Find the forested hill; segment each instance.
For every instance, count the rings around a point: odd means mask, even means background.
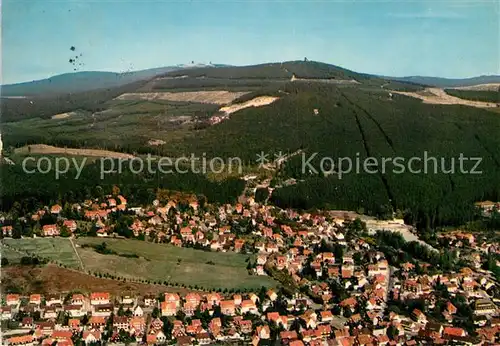
[[[429,77],[421,76],[397,77],[382,77],[387,79],[420,84],[425,85],[433,86],[443,88],[448,88],[461,87],[472,86],[482,84],[500,83],[500,76],[496,75],[489,76],[481,76],[469,78],[456,79],[450,78]]]
[[[49,108],[50,103],[25,103],[27,112],[14,113],[20,107],[2,107],[10,110],[9,123],[3,123],[2,136],[5,146],[11,148],[37,143],[60,146],[104,149],[139,154],[149,153],[173,157],[193,154],[198,157],[239,157],[245,162],[247,171],[257,171],[256,155],[263,152],[273,158],[274,154],[302,152],[287,161],[275,175],[271,185],[276,188],[269,201],[280,206],[306,209],[325,208],[357,211],[381,217],[390,217],[395,210],[409,222],[428,228],[443,225],[458,225],[476,218],[474,201],[500,199],[500,119],[498,108],[485,109],[470,106],[423,103],[420,99],[398,94],[398,90],[426,93],[422,85],[388,80],[317,62],[295,61],[240,67],[200,67],[166,73],[149,81],[135,83],[103,92],[80,95],[81,99],[61,100],[59,107]],[[316,155],[311,162],[318,169],[322,158],[360,160],[374,158],[380,163],[385,158],[401,158],[406,165],[402,172],[389,164],[384,172],[379,164],[375,173],[364,170],[356,170],[339,176],[338,169],[323,173],[302,169],[303,159]],[[187,175],[176,177],[176,185],[191,192],[207,194],[208,200],[233,201],[241,194],[242,186],[231,181],[215,184],[203,178]],[[264,106],[246,108],[231,114],[219,123],[213,124],[206,120],[222,115],[221,104],[214,101],[199,101],[200,91],[248,92],[230,102],[238,104],[262,96],[271,96],[278,99]],[[16,177],[4,192],[4,201],[15,200],[21,189],[24,195],[47,190],[47,179],[29,179],[34,184],[43,182],[43,186],[22,187],[23,177]],[[461,156],[467,158],[481,158],[478,173],[461,172],[458,160]],[[51,118],[55,111],[68,111],[73,108],[83,110],[61,118]],[[192,99],[179,101],[158,98],[161,94],[171,96],[176,93]],[[432,164],[426,173],[422,171],[424,155],[432,156]],[[123,93],[128,93],[137,99],[115,99]],[[408,167],[409,160],[415,157],[421,161],[413,162],[412,173]],[[467,162],[464,168],[470,172],[475,162]],[[154,99],[140,98],[145,92],[154,95]],[[150,145],[151,139],[163,141],[158,145]],[[149,181],[150,177],[137,177],[137,181]],[[66,189],[72,184],[68,182],[61,189]],[[134,177],[122,181],[132,182]]]
[[[296,184],[275,189],[271,200],[280,206],[308,209],[317,207],[339,209],[359,210],[374,215],[385,216],[398,209],[410,222],[417,222],[422,227],[450,224],[461,224],[474,218],[474,202],[485,199],[498,200],[500,196],[500,138],[500,118],[496,112],[478,108],[455,105],[439,105],[425,104],[416,99],[395,94],[391,96],[389,91],[366,84],[347,86],[308,82],[289,82],[279,88],[282,92],[279,100],[266,107],[245,109],[233,115],[229,120],[186,137],[174,148],[166,148],[168,153],[188,152],[205,153],[210,156],[240,157],[250,162],[261,152],[276,154],[280,152],[291,153],[302,150],[306,158],[318,152],[314,163],[317,168],[321,158],[361,158],[374,157],[380,162],[385,158],[402,157],[406,162],[413,157],[424,158],[425,153],[436,158],[438,174],[431,165],[427,173],[414,174],[407,171],[393,174],[389,165],[386,173],[372,174],[365,172],[345,174],[340,179],[335,173],[327,176],[302,171],[303,158],[299,155],[288,161],[273,184],[279,186],[290,178],[296,179]],[[460,156],[481,158],[481,174],[464,174],[459,171],[458,160]],[[441,168],[449,169],[454,164],[455,173],[447,174]],[[415,168],[423,169],[423,163],[417,164]]]
[[[118,87],[141,80],[148,79],[160,74],[182,68],[179,67],[164,67],[131,72],[118,73],[112,72],[90,71],[61,74],[45,79],[27,82],[5,85],[1,86],[1,93],[3,97],[8,96],[41,96],[46,97],[52,95],[75,93],[83,92],[100,89],[113,88]]]
[[[216,78],[243,79],[277,79],[290,80],[294,74],[298,78],[336,79],[342,79],[347,80],[351,79],[358,80],[366,80],[378,77],[373,77],[367,74],[358,73],[333,65],[311,61],[289,61],[287,62],[273,63],[245,66],[227,66],[215,68],[209,67],[195,68],[188,70],[168,72],[162,76],[166,77],[185,76],[193,77]]]

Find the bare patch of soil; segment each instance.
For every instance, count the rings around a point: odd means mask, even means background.
[[[8,266],[2,268],[2,279],[1,283],[2,291],[5,291],[14,287],[21,289],[23,294],[36,293],[44,294],[65,293],[73,291],[80,291],[86,293],[97,291],[104,291],[109,292],[113,295],[118,295],[124,292],[129,292],[143,295],[147,293],[158,294],[164,292],[177,292],[183,294],[190,292],[190,290],[160,285],[154,285],[99,278],[74,270],[67,269],[52,265],[49,265],[41,267],[21,266]]]
[[[272,103],[279,99],[278,97],[266,96],[260,96],[248,101],[241,103],[231,105],[220,108],[220,110],[219,111],[229,115],[240,110],[251,107],[260,107],[271,104]]]
[[[51,119],[58,120],[68,118],[76,114],[73,112],[65,112],[67,113],[63,113],[57,114],[52,116]]]

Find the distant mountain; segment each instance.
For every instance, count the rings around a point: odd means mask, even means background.
[[[481,76],[469,78],[461,79],[453,79],[434,77],[417,76],[399,77],[382,77],[384,78],[399,81],[408,82],[438,87],[443,88],[448,88],[466,86],[470,86],[479,84],[500,83],[500,76],[496,75],[491,75],[489,76]]]
[[[112,88],[117,87],[137,81],[154,77],[154,76],[185,68],[180,66],[170,66],[123,73],[110,72],[90,71],[61,74],[45,79],[27,82],[0,86],[2,96],[37,96],[53,94],[62,94],[82,92],[100,89]]]
[[[357,80],[379,79],[378,77],[356,72],[334,65],[312,61],[287,61],[283,62],[266,63],[260,64],[243,66],[221,65],[211,65],[199,66],[191,65],[192,68],[188,71],[175,71],[164,74],[171,77],[184,75],[195,78],[198,77],[215,78],[244,79],[261,79],[265,80],[274,79],[290,80],[294,76],[297,78],[308,79]]]

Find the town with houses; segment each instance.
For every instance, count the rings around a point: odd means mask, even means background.
[[[500,341],[500,297],[497,256],[500,252],[499,243],[485,234],[456,229],[438,232],[424,242],[401,220],[375,220],[352,212],[336,211],[302,212],[282,209],[255,201],[253,197],[233,205],[210,205],[193,198],[181,200],[177,198],[156,199],[151,205],[131,205],[123,195],[117,194],[73,204],[61,203],[41,208],[21,221],[31,226],[29,236],[17,234],[17,226],[3,219],[2,236],[27,241],[33,237],[101,237],[103,242],[110,238],[132,238],[179,247],[193,247],[201,251],[237,252],[254,256],[248,267],[248,275],[268,276],[277,281],[276,287],[235,291],[186,290],[183,294],[171,292],[166,285],[163,294],[112,294],[97,287],[91,292],[68,292],[43,295],[38,292],[26,294],[1,292],[2,346],[131,344],[208,345],[326,345],[345,346],[392,345],[498,345]],[[483,202],[479,205],[486,215],[496,212],[499,203]]]

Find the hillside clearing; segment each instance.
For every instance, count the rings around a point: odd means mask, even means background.
[[[234,100],[248,93],[248,92],[212,91],[194,91],[190,92],[156,92],[134,93],[126,93],[117,97],[116,100],[164,100],[180,102],[189,102],[204,103],[224,105],[231,103]]]
[[[58,155],[81,156],[101,157],[118,158],[122,158],[129,159],[135,157],[130,154],[116,152],[112,151],[95,149],[86,149],[64,148],[58,147],[42,144],[34,144],[32,145],[28,145],[14,150],[14,154],[33,154]]]
[[[447,94],[443,89],[437,88],[427,88],[422,92],[414,92],[392,91],[390,92],[421,99],[425,103],[431,104],[450,105],[463,105],[481,108],[496,108],[497,104],[496,103],[476,101],[467,100],[452,96]]]
[[[243,109],[251,107],[260,107],[271,104],[272,103],[279,99],[278,97],[266,96],[260,96],[248,101],[241,103],[231,105],[227,106],[221,108],[220,111],[228,115]]]
[[[53,115],[51,118],[51,119],[58,120],[68,118],[76,114],[75,112],[64,112],[66,113],[61,113]]]

